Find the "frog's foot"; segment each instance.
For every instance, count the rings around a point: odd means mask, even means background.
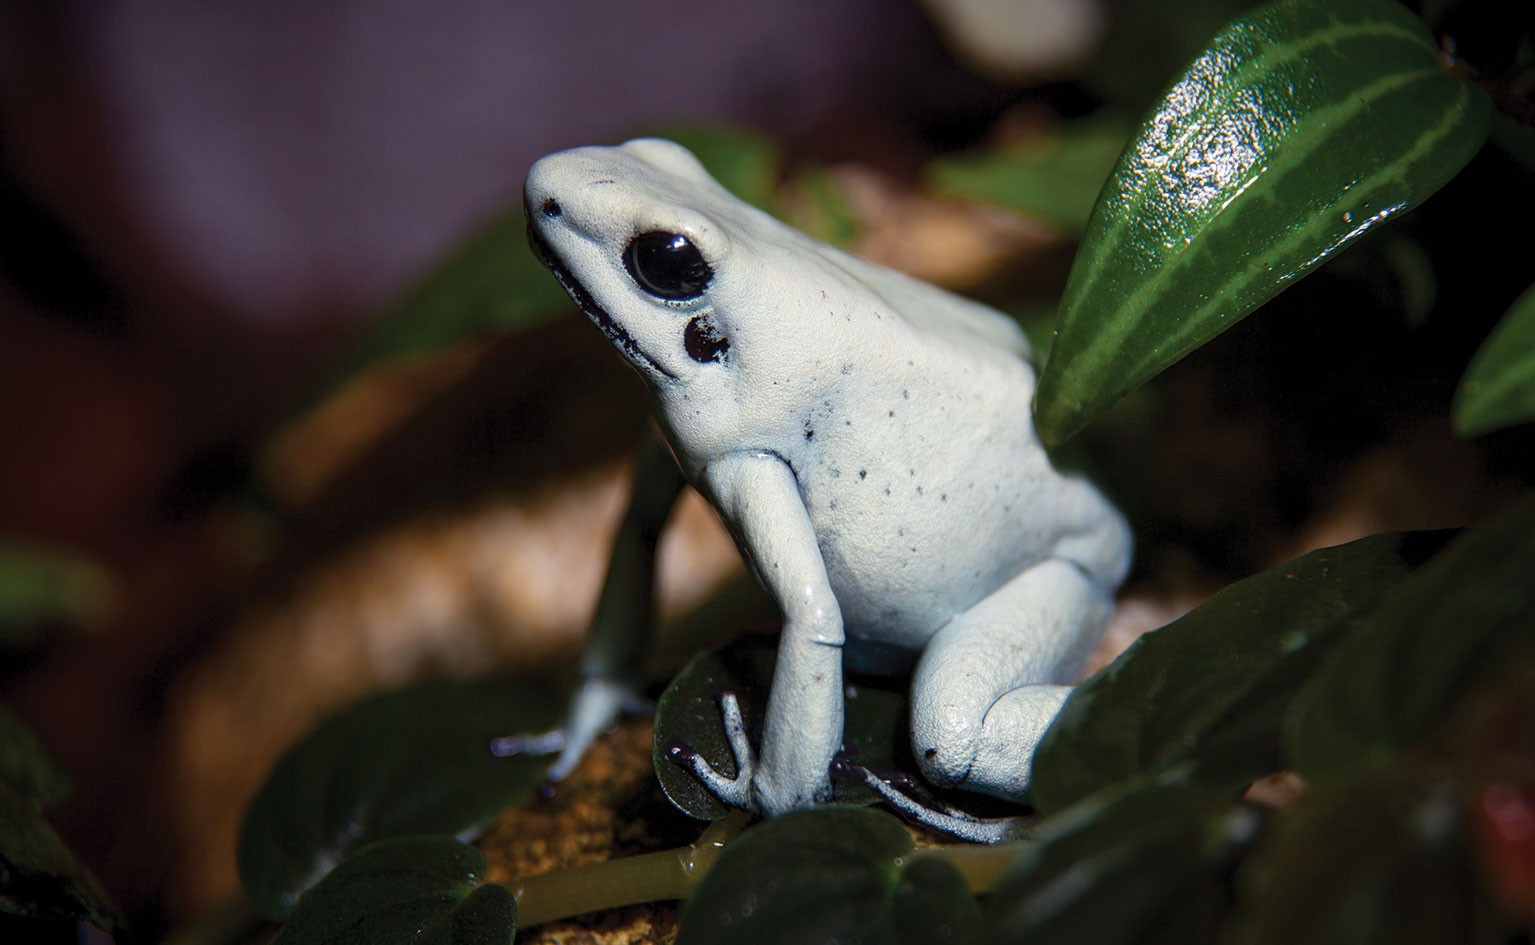
[[[568,739],[564,729],[557,728],[540,732],[504,736],[493,739],[490,746],[491,754],[497,757],[507,757],[521,755],[542,755],[551,754],[562,750]]]
[[[559,727],[542,732],[512,735],[494,739],[490,745],[492,754],[499,756],[560,754],[546,776],[551,783],[563,780],[576,766],[598,736],[611,727],[622,713],[647,714],[650,708],[627,683],[592,677],[584,681],[574,697],[567,717]]]
[[[674,763],[688,770],[707,789],[726,805],[748,810],[756,810],[751,791],[752,779],[756,769],[756,757],[747,735],[739,703],[733,692],[725,691],[720,695],[720,704],[726,736],[736,764],[737,774],[733,779],[722,774],[690,746],[675,741],[667,748],[667,757]]]
[[[970,842],[992,844],[1020,837],[1033,821],[1033,817],[980,818],[944,803],[931,795],[914,779],[904,774],[896,774],[885,777],[853,762],[844,755],[840,755],[833,764],[836,777],[861,781],[885,803],[899,811],[911,821]]]

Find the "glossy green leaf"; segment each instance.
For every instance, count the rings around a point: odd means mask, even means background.
[[[11,540],[0,539],[0,645],[25,645],[38,624],[51,621],[78,621],[99,613],[107,603],[110,593],[110,580],[98,566],[80,557]]]
[[[1097,118],[1071,123],[1053,134],[993,152],[967,154],[933,161],[927,169],[933,187],[942,194],[998,205],[1051,224],[1068,233],[1080,234],[1085,228],[1095,202],[1129,136],[1129,128],[1114,120]]]
[[[1122,656],[1075,690],[1037,751],[1030,795],[1036,808],[1047,813],[1059,811],[1108,786],[1134,778],[1196,780],[1240,791],[1255,778],[1281,769],[1280,732],[1284,712],[1331,645],[1375,607],[1382,597],[1443,546],[1450,533],[1385,533],[1308,554],[1227,587],[1186,616],[1137,640]]]
[[[1066,288],[1058,337],[1040,380],[1035,407],[1037,428],[1048,443],[1061,443],[1121,396],[1230,326],[1360,236],[1422,201],[1447,181],[1475,154],[1486,134],[1488,102],[1480,90],[1444,70],[1436,44],[1413,15],[1394,0],[1283,0],[1265,5],[1236,20],[1192,63],[1132,140],[1100,197]]]
[[[505,886],[482,883],[487,862],[478,850],[445,837],[397,837],[361,847],[348,854],[327,877],[303,894],[272,945],[506,945],[510,945],[516,930],[516,900]]]
[[[0,913],[39,919],[81,919],[109,932],[120,929],[122,923],[108,897],[94,877],[74,856],[43,818],[37,805],[4,782],[0,782]]]
[[[5,784],[38,807],[46,807],[59,803],[69,795],[70,778],[38,738],[8,711],[0,706],[0,782]]]
[[[1484,679],[1519,655],[1535,652],[1535,498],[1533,494],[1456,539],[1441,553],[1388,594],[1356,633],[1338,644],[1295,699],[1284,732],[1288,761],[1309,779],[1368,765],[1388,764],[1446,722],[1463,699]]]
[[[1468,837],[1464,802],[1450,786],[1422,774],[1392,769],[1315,787],[1293,808],[1277,819],[1273,829],[1238,874],[1239,896],[1233,941],[1239,945],[1367,945],[1371,943],[1402,945],[1509,941],[1508,932],[1493,922],[1484,893],[1480,892]]]
[[[668,748],[676,742],[692,748],[719,771],[733,778],[737,770],[724,730],[719,697],[724,690],[736,693],[752,745],[759,745],[776,656],[776,638],[748,637],[715,651],[700,653],[674,678],[657,703],[654,721],[653,761],[664,793],[679,810],[699,819],[718,820],[729,811],[687,771],[667,759]],[[844,741],[860,764],[876,769],[916,770],[910,755],[904,680],[857,677],[846,684]],[[875,795],[857,782],[834,782],[835,800],[846,803],[871,802]]]
[[[1038,825],[1030,842],[1020,845],[1020,858],[990,898],[997,906],[991,941],[1037,945],[1091,943],[1098,945],[1213,941],[1221,910],[1221,869],[1257,832],[1259,815],[1247,808],[1231,808],[1222,793],[1195,786],[1122,785],[1096,795]]]
[[[1475,436],[1502,428],[1535,420],[1535,285],[1531,285],[1512,305],[1472,359],[1456,395],[1453,412],[1455,429],[1463,436]]]
[[[916,859],[904,865],[901,860],[911,852],[911,837],[897,819],[879,812],[853,808],[824,807],[793,812],[760,825],[731,844],[683,908],[676,945],[776,945],[783,942],[861,942],[867,944],[973,942],[980,925],[975,903],[964,883],[947,864]]]
[[[320,879],[351,849],[392,836],[427,834],[458,836],[478,829],[503,807],[525,795],[541,782],[550,757],[493,757],[488,746],[495,736],[549,730],[563,713],[564,698],[527,684],[481,684],[469,685],[428,684],[374,698],[328,720],[279,762],[246,814],[237,854],[241,878],[249,897],[272,918],[285,916],[301,893]]]

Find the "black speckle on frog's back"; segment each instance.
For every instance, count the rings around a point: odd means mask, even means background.
[[[917,647],[948,618],[991,592],[1052,544],[1050,538],[1025,510],[1044,500],[1054,478],[1026,420],[1032,377],[1025,364],[960,369],[916,356],[888,378],[860,363],[849,376],[837,371],[839,398],[823,397],[801,416],[802,438],[792,463],[850,631]]]

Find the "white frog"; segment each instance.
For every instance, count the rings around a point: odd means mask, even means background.
[[[726,693],[721,706],[739,774],[727,778],[690,750],[673,755],[725,803],[771,815],[827,800],[844,730],[844,652],[867,640],[919,653],[911,685],[911,747],[931,783],[1017,800],[1027,792],[1033,752],[1105,622],[1130,562],[1132,539],[1122,515],[1088,481],[1053,468],[1029,418],[1035,379],[1029,346],[1014,321],[993,310],[820,243],[737,199],[712,179],[689,151],[669,141],[641,138],[618,147],[581,148],[546,156],[532,167],[525,185],[530,241],[570,295],[644,380],[671,456],[658,446],[645,451],[588,646],[583,680],[565,725],[540,747],[563,752],[552,773],[562,777],[629,698],[643,637],[626,617],[648,606],[656,536],[684,478],[714,506],[784,619],[759,750],[748,742],[735,698]],[[987,823],[916,800],[866,774],[881,795],[919,820],[972,839],[997,839]],[[513,739],[502,752],[530,747]]]

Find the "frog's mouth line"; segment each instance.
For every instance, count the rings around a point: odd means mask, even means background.
[[[638,344],[595,299],[590,292],[571,272],[533,224],[529,213],[527,233],[529,243],[536,257],[556,278],[578,307],[621,352],[624,356],[638,367],[652,371],[673,381],[677,377],[649,357]]]

